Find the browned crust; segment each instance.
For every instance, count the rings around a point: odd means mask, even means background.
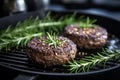
[[[50,46],[46,43],[43,41],[47,38],[44,37],[40,38],[36,37],[34,38],[29,42],[28,41],[27,48],[27,53],[28,57],[32,59],[33,60],[34,60],[39,63],[45,65],[46,67],[48,66],[61,65],[72,59],[74,59],[77,51],[76,46],[72,41],[64,37],[59,37],[57,38],[63,42],[55,48],[52,46]]]
[[[107,34],[108,36],[106,29],[103,28],[99,26],[86,28],[82,28],[78,27],[79,26],[75,24],[73,25],[67,26],[65,29],[65,36],[69,38],[70,39],[75,43],[81,48],[90,49],[94,49],[102,47],[105,45],[108,37]]]

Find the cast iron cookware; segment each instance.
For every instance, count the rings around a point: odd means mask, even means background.
[[[100,77],[101,75],[106,76],[108,76],[105,74],[112,74],[109,72],[114,72],[118,70],[119,70],[120,64],[120,60],[116,61],[118,62],[113,62],[111,61],[107,62],[105,68],[101,67],[103,66],[98,66],[92,69],[88,72],[73,73],[69,73],[63,72],[66,70],[60,66],[61,67],[54,68],[58,71],[55,71],[55,72],[50,69],[45,69],[39,65],[31,62],[29,61],[25,52],[24,51],[23,49],[21,52],[21,49],[17,51],[12,51],[6,52],[3,50],[0,51],[0,66],[6,67],[6,68],[18,71],[18,72],[23,75],[19,75],[15,80],[32,80],[38,77],[39,74],[42,78],[44,76],[45,79],[51,79],[53,78],[58,80],[63,78],[66,79],[85,79],[83,80],[87,79],[92,78],[96,76],[96,77]],[[115,41],[115,45],[116,47],[117,45],[117,49],[120,49],[120,41],[119,43],[120,35],[119,37],[120,33],[119,31],[120,21],[119,21],[116,20],[105,16],[95,15],[84,12],[77,12],[77,15],[78,17],[82,15],[91,17],[92,18],[97,19],[96,25],[97,24],[98,24],[103,27],[106,28],[109,33],[114,35],[117,37],[113,38],[110,38],[109,42],[113,41]],[[0,19],[0,30],[1,30],[8,27],[8,25],[16,25],[17,22],[22,21],[23,21],[31,16],[34,18],[37,16],[40,16],[38,17],[42,18],[46,15],[42,12],[28,12],[30,13],[26,13],[18,14],[10,16]],[[51,11],[51,16],[57,15],[58,17],[62,16],[66,14],[73,14],[73,11],[60,11],[62,12],[56,11]],[[110,46],[114,46],[114,45],[110,45]],[[109,44],[111,43],[107,43]]]

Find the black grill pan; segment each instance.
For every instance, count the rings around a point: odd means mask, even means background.
[[[53,72],[49,69],[47,70],[40,66],[36,64],[29,61],[27,56],[24,50],[25,49],[20,49],[16,51],[12,51],[6,52],[3,50],[0,51],[0,66],[1,66],[14,70],[19,71],[19,72],[24,75],[20,75],[14,80],[20,80],[18,79],[27,80],[32,80],[39,76],[37,75],[44,76],[46,78],[54,78],[59,80],[63,78],[69,79],[73,80],[73,78],[76,79],[81,79],[79,80],[85,79],[83,80],[88,80],[88,78],[93,78],[94,76],[98,76],[108,74],[111,72],[113,72],[119,70],[120,64],[120,60],[116,61],[111,61],[107,62],[105,68],[101,68],[101,66],[98,66],[92,69],[88,72],[74,73],[63,73],[64,68],[63,70],[61,67],[55,68],[60,70]],[[95,15],[83,12],[77,12],[77,16],[83,15],[87,16],[91,16],[89,17],[97,19],[97,24],[101,25],[101,26],[105,27],[110,34],[113,34],[117,37],[109,40],[115,39],[119,40],[120,38],[120,30],[119,32],[120,21],[118,21],[114,19],[108,17],[97,15]],[[14,25],[19,21],[23,21],[29,17],[32,16],[34,19],[37,16],[41,17],[40,18],[44,17],[44,14],[46,13],[40,12],[28,12],[30,13],[19,14],[11,16],[10,16],[0,19],[0,30],[7,28],[8,25]],[[71,14],[74,12],[72,11],[61,11],[63,12],[55,11],[51,11],[52,15],[58,15],[58,17],[62,16],[66,14]],[[120,49],[120,44],[118,41],[116,45],[118,48],[116,49]]]

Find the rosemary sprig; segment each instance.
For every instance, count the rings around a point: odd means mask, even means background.
[[[84,20],[80,22],[79,25],[79,26],[83,28],[96,27],[96,25],[94,23],[98,20],[94,19],[90,19],[88,16],[86,19],[82,19]]]
[[[33,34],[27,34],[23,36],[17,36],[19,37],[15,36],[11,36],[11,35],[5,37],[7,38],[4,38],[0,39],[0,49],[5,48],[7,49],[5,50],[8,50],[12,47],[16,47],[17,49],[18,46],[22,46],[20,47],[26,46],[26,43],[33,37],[38,36],[42,36],[42,33],[37,33]]]
[[[103,52],[95,54],[90,55],[92,56],[87,56],[83,58],[79,61],[75,60],[67,62],[69,63],[63,66],[69,68],[68,70],[72,73],[85,72],[89,71],[89,70],[97,65],[104,64],[105,67],[105,63],[108,61],[113,59],[114,60],[120,58],[120,53],[116,50],[111,51],[107,51],[103,50]]]
[[[19,23],[15,26],[14,30],[11,26],[9,27],[5,30],[0,32],[1,35],[2,33],[1,37],[2,36],[6,35],[5,36],[8,34],[14,34],[22,32],[27,30],[31,30],[32,31],[37,29],[37,31],[38,29],[40,33],[40,31],[44,32],[44,30],[48,29],[50,32],[52,29],[56,31],[57,30],[57,31],[60,30],[61,30],[62,26],[63,25],[68,24],[72,22],[71,19],[71,18],[74,19],[73,17],[70,18],[69,17],[65,16],[62,17],[57,20],[53,18],[55,17],[51,17],[49,13],[46,17],[40,20],[38,17],[35,19],[30,18],[26,20],[24,21],[26,22],[20,23],[22,22],[17,22]],[[67,20],[68,18],[69,18],[69,20]],[[56,27],[57,25],[57,28]]]
[[[58,45],[62,42],[59,40],[58,39],[58,34],[54,33],[51,32],[51,34],[47,32],[47,37],[49,38],[45,40],[45,44],[46,43],[51,46],[52,44],[56,49],[57,45]]]

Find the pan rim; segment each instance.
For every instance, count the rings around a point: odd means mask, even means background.
[[[50,72],[43,72],[35,71],[25,70],[18,68],[17,68],[10,66],[6,66],[4,63],[3,65],[0,61],[0,65],[7,68],[18,71],[22,72],[35,74],[44,75],[57,76],[76,76],[80,75],[78,76],[83,75],[81,76],[86,75],[91,75],[95,74],[99,73],[97,74],[104,72],[110,71],[116,69],[120,67],[120,64],[112,67],[98,70],[89,72],[85,72],[75,73],[64,73]],[[100,17],[108,19],[113,20],[117,22],[120,22],[119,20],[114,19],[107,16],[105,16],[101,15],[103,16],[99,15],[95,15],[90,13],[84,12],[76,12],[79,13],[87,15],[96,16],[94,17],[98,16],[97,17],[101,16]],[[70,13],[68,12],[74,12],[72,11],[66,11],[66,12]],[[54,11],[53,10],[53,12],[54,12]]]
[[[98,70],[94,71],[87,72],[73,73],[65,73],[51,72],[41,72],[37,71],[39,72],[35,71],[25,70],[22,69],[9,66],[7,66],[3,64],[0,63],[0,65],[6,68],[7,68],[21,72],[32,74],[43,75],[56,76],[80,76],[80,75],[84,76],[91,75],[98,74],[109,71],[116,69],[120,67],[120,63],[119,65],[108,68]]]

